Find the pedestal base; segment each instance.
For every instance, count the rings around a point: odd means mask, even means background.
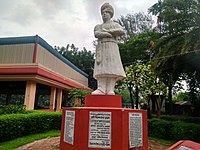
[[[85,98],[85,107],[115,107],[120,108],[122,107],[121,96],[115,95],[87,95]]]
[[[200,143],[195,142],[188,140],[183,140],[179,141],[167,149],[168,150],[200,150]]]
[[[148,150],[147,127],[147,115],[146,111],[142,110],[137,110],[120,108],[98,107],[80,107],[78,108],[69,108],[63,109],[62,120],[62,124],[60,144],[60,150],[121,150],[128,150],[129,148],[135,150]]]

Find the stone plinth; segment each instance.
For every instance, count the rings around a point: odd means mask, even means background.
[[[146,111],[142,110],[137,110],[125,108],[121,108],[121,97],[113,95],[90,95],[86,97],[85,107],[64,108],[62,116],[62,124],[60,144],[60,150],[108,150],[128,150],[131,146],[133,150],[148,150],[147,127],[147,115]],[[107,107],[106,102],[109,102]]]

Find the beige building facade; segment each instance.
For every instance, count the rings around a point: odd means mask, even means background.
[[[32,110],[41,107],[37,104],[40,103],[41,99],[47,96],[49,106],[48,108],[53,111],[54,110],[58,111],[61,109],[62,101],[66,106],[67,100],[67,94],[69,90],[73,88],[84,89],[89,90],[88,85],[88,75],[82,71],[70,62],[50,46],[47,42],[37,35],[36,36],[18,37],[4,38],[0,38],[0,96],[1,94],[0,100],[4,99],[4,104],[9,104],[12,99],[12,95],[25,95],[19,98],[22,98],[27,110]]]

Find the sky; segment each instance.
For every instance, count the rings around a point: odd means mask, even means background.
[[[38,35],[42,38],[53,47],[56,46],[65,46],[72,43],[81,50],[85,47],[88,50],[94,51],[93,42],[95,39],[93,32],[95,25],[103,23],[102,22],[100,11],[100,6],[106,2],[111,4],[114,8],[115,12],[113,19],[118,19],[121,15],[125,16],[128,14],[132,14],[140,12],[144,12],[147,13],[147,9],[159,0],[0,0],[0,37],[8,37],[31,36]]]

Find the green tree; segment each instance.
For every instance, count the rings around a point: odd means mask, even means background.
[[[93,89],[97,88],[96,87],[96,82],[94,78],[93,77],[94,60],[94,56],[95,54],[93,52],[89,51],[84,48],[82,49],[84,50],[80,50],[73,44],[67,44],[67,46],[65,47],[61,47],[55,46],[55,50],[57,51],[63,56],[71,62],[80,69],[89,75],[89,80],[88,78],[89,83],[89,87]]]
[[[124,27],[126,34],[120,38],[120,41],[124,42],[128,42],[127,41],[134,38],[139,34],[143,32],[146,32],[152,29],[153,22],[152,17],[151,15],[148,15],[143,12],[139,12],[139,13],[132,14],[128,14],[125,16],[122,15],[121,17],[116,20],[122,27]]]
[[[139,97],[143,97],[146,99],[152,100],[157,106],[158,110],[158,114],[160,114],[160,109],[162,105],[163,100],[159,101],[155,101],[155,99],[151,99],[155,96],[154,95],[158,94],[160,97],[161,95],[165,97],[166,93],[166,87],[164,83],[160,80],[159,79],[155,73],[151,70],[151,66],[148,62],[147,64],[139,64],[127,66],[125,67],[125,71],[127,76],[121,83],[121,87],[127,87],[129,91],[130,95],[131,102],[133,109],[135,104],[138,109]],[[134,94],[135,99],[135,103],[134,103],[133,96]]]
[[[159,37],[159,35],[157,32],[153,31],[147,31],[149,32],[144,32],[139,34],[132,39],[124,43],[120,43],[119,46],[119,48],[123,65],[126,66],[128,66],[132,64],[143,63],[147,62],[153,58],[156,53],[155,49],[153,49],[154,42],[156,42]]]
[[[82,90],[74,88],[70,90],[69,93],[68,101],[68,105],[73,106],[74,104],[74,99],[77,98],[81,100],[81,106],[84,105],[85,96],[91,94],[91,92],[90,91]]]
[[[130,107],[131,102],[130,101],[130,95],[128,89],[120,88],[122,89],[119,88],[115,90],[115,92],[117,95],[121,95],[122,97],[122,101],[123,107]]]
[[[143,74],[141,82],[141,86],[143,90],[145,95],[148,96],[148,104],[150,99],[152,103],[152,112],[155,112],[155,106],[154,108],[155,104],[157,108],[157,115],[160,116],[162,106],[167,93],[167,87],[159,78],[157,74],[152,70],[150,62],[145,65],[143,63]],[[156,98],[157,97],[159,98]]]
[[[125,36],[121,38],[120,39],[121,42],[124,42],[119,44],[119,46],[122,62],[124,66],[129,66],[132,64],[136,64],[148,61],[153,53],[151,50],[151,46],[152,40],[156,37],[156,33],[151,31],[153,23],[152,18],[150,15],[145,15],[145,14],[141,12],[139,13],[133,14],[129,14],[125,16],[122,16],[116,21],[123,26],[126,32]],[[139,89],[137,85],[131,78],[133,76],[134,72],[133,68],[132,67],[128,68],[129,67],[125,68],[127,74],[128,74],[125,80],[126,84],[122,83],[124,82],[118,82],[118,86],[123,87],[125,84],[125,88],[128,88],[129,93],[132,106],[133,109],[134,107],[134,102],[133,97],[135,94],[136,102],[136,108],[138,108],[139,94]]]
[[[174,85],[181,75],[183,73],[187,72],[191,72],[191,68],[186,65],[182,60],[188,56],[184,55],[187,53],[193,52],[200,48],[200,34],[196,34],[200,32],[200,23],[198,18],[200,17],[200,0],[189,0],[191,1],[185,0],[160,0],[155,4],[148,10],[154,15],[158,15],[161,27],[160,33],[161,37],[154,47],[158,53],[153,62],[153,67],[156,71],[159,76],[168,87],[168,99],[170,106],[168,112],[172,112],[172,89]],[[194,73],[194,69],[192,72]]]
[[[199,93],[200,85],[200,73],[199,71],[196,71],[192,72],[188,72],[187,75],[189,76],[186,81],[189,86],[189,98],[191,101],[194,109],[193,112],[193,114],[191,115],[195,116],[199,116],[200,114],[199,115],[200,111],[200,101],[199,97],[200,91]]]
[[[128,88],[130,96],[131,103],[133,108],[134,108],[134,100],[133,96],[135,95],[136,103],[136,108],[138,108],[139,94],[139,87],[138,87],[136,82],[134,81],[132,77],[137,78],[137,74],[135,74],[136,68],[142,64],[140,63],[144,63],[152,59],[153,56],[155,55],[153,50],[152,49],[153,44],[154,46],[154,41],[156,41],[158,37],[158,33],[157,33],[153,31],[149,31],[137,35],[136,37],[124,43],[119,44],[119,47],[121,55],[122,62],[125,67],[125,71],[127,74],[127,76],[125,80],[126,82],[126,88]]]
[[[183,91],[176,93],[173,97],[173,102],[184,101],[190,100],[189,99],[189,93],[188,92],[184,92]]]

